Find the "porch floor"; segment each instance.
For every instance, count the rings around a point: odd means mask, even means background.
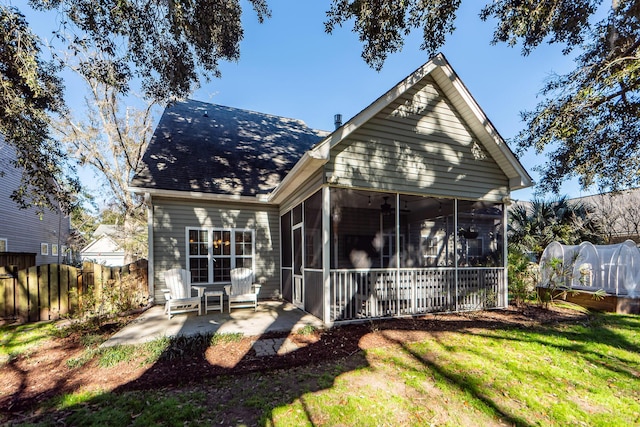
[[[259,301],[256,312],[251,309],[234,309],[229,313],[211,312],[199,316],[195,313],[174,314],[170,320],[164,312],[164,305],[155,305],[143,313],[134,321],[115,334],[101,346],[107,346],[137,344],[144,343],[163,336],[190,336],[209,333],[240,333],[246,336],[258,336],[266,333],[281,332],[292,332],[309,325],[319,328],[323,327],[322,321],[314,316],[303,311],[288,302],[280,301]]]

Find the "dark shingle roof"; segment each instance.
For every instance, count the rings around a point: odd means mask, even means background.
[[[190,100],[173,104],[165,110],[143,158],[143,166],[132,179],[131,186],[146,188],[247,196],[270,193],[308,149],[321,140],[329,133],[310,129],[303,121]]]

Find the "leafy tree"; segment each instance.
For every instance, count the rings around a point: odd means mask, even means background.
[[[640,89],[640,4],[633,1],[615,2],[608,17],[594,26],[591,37],[588,42],[581,45],[583,52],[577,57],[575,70],[564,76],[554,76],[541,91],[547,98],[532,111],[522,114],[527,126],[515,139],[520,149],[533,148],[539,153],[548,148],[552,150],[547,154],[549,161],[538,169],[542,175],[541,190],[557,192],[565,177],[578,177],[582,187],[587,188],[596,184],[602,189],[618,189],[637,185],[640,181],[640,105],[639,101]]]
[[[219,76],[218,64],[220,60],[238,60],[242,33],[240,0],[165,0],[30,0],[28,5],[35,10],[56,12],[57,22],[51,22],[56,40],[68,54],[65,58],[77,57],[81,52],[95,52],[99,55],[78,59],[77,68],[86,78],[104,85],[121,94],[128,94],[132,79],[140,80],[147,99],[162,103],[187,95],[197,86],[200,77]],[[0,130],[9,144],[18,149],[17,167],[24,168],[24,180],[13,197],[23,208],[30,204],[53,207],[56,198],[67,212],[71,210],[74,192],[78,190],[78,181],[64,177],[65,165],[62,149],[49,135],[49,126],[52,115],[64,112],[63,85],[57,74],[62,64],[44,60],[40,41],[30,29],[25,17],[18,8],[0,4],[0,78],[2,93],[0,100]],[[270,15],[265,0],[249,0],[260,21]]]
[[[480,11],[480,19],[496,21],[492,43],[506,43],[512,46],[521,43],[523,56],[545,42],[563,44],[565,55],[579,49],[575,70],[563,76],[555,76],[541,89],[545,99],[533,111],[522,113],[526,128],[515,138],[519,150],[534,149],[538,154],[549,148],[548,163],[537,168],[542,174],[539,190],[558,192],[561,182],[568,178],[577,177],[584,189],[596,183],[602,188],[622,188],[640,183],[640,107],[639,103],[640,75],[640,3],[633,0],[612,0],[609,7],[600,0],[493,0]],[[377,70],[381,68],[388,54],[402,49],[404,37],[415,29],[421,29],[423,34],[422,48],[432,55],[443,45],[447,35],[455,31],[454,20],[461,1],[429,0],[333,0],[325,26],[328,33],[350,21],[364,45],[362,55],[366,62]],[[601,11],[605,16],[597,21]]]
[[[587,241],[597,244],[602,242],[602,234],[600,224],[593,216],[589,206],[580,202],[571,201],[564,197],[560,197],[554,200],[535,199],[529,203],[525,202],[516,204],[509,212],[508,236],[510,249],[516,250],[523,253],[532,253],[538,258],[549,243],[556,241],[568,245],[572,245]]]
[[[30,5],[37,10],[57,11],[61,18],[60,27],[55,30],[55,35],[71,53],[92,51],[101,53],[101,58],[89,58],[81,63],[80,69],[84,75],[126,93],[133,78],[140,78],[147,98],[157,101],[165,101],[190,94],[202,76],[219,76],[218,64],[220,60],[237,60],[239,56],[239,44],[243,36],[240,0],[172,0],[168,1],[146,0],[30,0]],[[269,16],[266,0],[249,0],[260,21]]]
[[[33,204],[41,214],[44,208],[60,208],[67,213],[71,211],[74,203],[73,195],[80,187],[76,179],[66,176],[64,155],[57,143],[51,138],[49,127],[50,114],[58,114],[64,111],[62,92],[63,86],[61,81],[56,75],[57,67],[51,62],[46,62],[41,59],[41,52],[38,39],[30,30],[24,17],[17,9],[0,5],[0,132],[6,143],[15,148],[16,154],[15,167],[21,169],[23,174],[20,187],[13,192],[12,199],[23,209]],[[3,174],[0,170],[0,181]]]

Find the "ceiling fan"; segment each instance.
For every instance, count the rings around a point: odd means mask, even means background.
[[[380,208],[381,212],[384,216],[388,216],[392,214],[395,210],[388,202],[389,196],[385,196],[383,197],[384,203],[380,205]],[[400,210],[401,213],[409,213],[410,211],[407,207],[407,203],[405,200],[405,208]]]

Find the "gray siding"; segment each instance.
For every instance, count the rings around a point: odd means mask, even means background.
[[[15,159],[15,150],[4,142],[0,136],[0,239],[6,239],[8,252],[23,252],[36,253],[36,265],[62,262],[63,258],[61,249],[62,245],[66,245],[70,232],[70,219],[58,213],[46,209],[42,216],[37,215],[35,207],[24,210],[19,209],[17,204],[10,198],[11,194],[20,184],[22,171],[15,168],[11,162]],[[48,255],[41,255],[41,243],[48,243]],[[59,256],[52,256],[52,246],[57,244]]]
[[[508,192],[508,179],[463,121],[449,100],[445,97],[431,77],[427,77],[369,121],[362,126],[347,139],[331,149],[331,161],[326,166],[327,177],[333,175],[339,185],[429,195],[475,199],[498,200]]]
[[[154,296],[156,301],[163,302],[164,298],[160,289],[165,287],[163,275],[164,271],[171,268],[186,268],[186,227],[246,228],[255,230],[256,241],[255,246],[256,253],[255,262],[256,267],[255,276],[257,280],[264,278],[265,282],[260,292],[260,298],[278,297],[280,293],[280,277],[279,216],[277,206],[207,201],[165,199],[153,197],[153,226]]]

